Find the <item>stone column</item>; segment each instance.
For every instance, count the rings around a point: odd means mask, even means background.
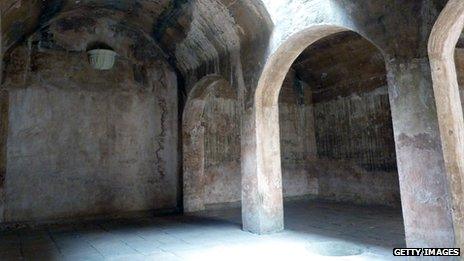
[[[462,54],[462,49],[457,49],[456,44],[462,33],[464,26],[464,1],[460,0],[450,0],[436,21],[430,34],[428,47],[428,51],[431,64],[432,75],[439,122],[444,156],[448,180],[451,189],[453,201],[453,213],[454,227],[456,238],[456,247],[464,248],[464,195],[463,191],[464,185],[464,130],[463,109],[457,76],[463,77],[456,74],[457,68],[462,74],[462,67],[463,63]]]
[[[3,89],[3,37],[1,27],[2,29],[2,7],[0,3],[0,223],[5,221],[4,220],[5,198],[5,194],[4,190],[5,186],[6,168],[6,150],[8,127],[8,105],[9,107],[8,99],[9,99],[7,91]]]
[[[242,130],[242,213],[243,229],[250,232],[258,234],[265,234],[282,231],[284,227],[282,182],[280,154],[279,130],[274,128],[265,128],[267,133],[261,133],[261,138],[258,139],[256,128],[257,124],[268,122],[278,122],[278,110],[276,106],[256,112],[256,108],[250,108],[243,113]],[[276,161],[265,164],[263,158],[268,157],[269,159],[269,154],[273,154]],[[272,148],[271,150],[263,150],[263,147]],[[257,117],[261,117],[261,121],[256,121]]]
[[[407,247],[454,247],[455,241],[451,209],[452,205],[442,151],[437,114],[434,96],[429,62],[427,58],[419,59],[389,59],[387,63],[389,91],[396,147],[398,168]]]

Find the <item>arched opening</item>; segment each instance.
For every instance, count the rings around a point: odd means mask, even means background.
[[[201,211],[218,205],[222,205],[226,203],[235,204],[240,201],[240,142],[239,117],[236,94],[227,81],[217,75],[210,75],[203,78],[196,84],[190,92],[184,111],[182,131],[183,135],[183,164],[184,170],[183,174],[184,194],[184,212],[190,212]]]
[[[243,186],[249,182],[258,182],[258,191],[252,191],[244,187],[242,212],[244,229],[258,233],[265,233],[282,230],[284,224],[283,215],[283,198],[298,190],[303,194],[324,200],[332,200],[365,205],[382,205],[395,206],[396,238],[392,240],[399,245],[404,245],[404,237],[402,217],[399,209],[400,198],[392,123],[387,88],[385,62],[382,53],[367,40],[345,28],[334,26],[315,26],[292,36],[274,54],[266,65],[258,85],[256,95],[255,112],[257,157],[257,176],[244,174]],[[292,118],[307,121],[298,126],[292,124]],[[307,182],[306,191],[301,189],[301,181]],[[289,106],[294,106],[294,111],[289,110]],[[390,228],[382,227],[386,232]],[[281,127],[277,126],[280,119]]]
[[[374,45],[358,34],[351,31],[347,31],[326,36],[307,47],[293,63],[283,83],[279,99],[280,140],[284,199],[294,195],[296,200],[285,200],[285,226],[287,230],[303,232],[307,234],[317,234],[332,230],[337,226],[344,227],[344,231],[339,231],[340,237],[359,243],[375,242],[385,247],[385,252],[389,252],[388,246],[404,246],[404,235],[399,185],[392,120],[389,99],[386,67],[383,55]],[[369,222],[371,229],[364,229]],[[320,229],[311,230],[312,226]]]
[[[286,173],[286,169],[301,169],[314,174],[315,190],[309,192],[327,199],[346,201],[359,204],[400,206],[400,200],[393,130],[389,102],[384,58],[377,48],[356,33],[350,32],[343,32],[326,37],[306,48],[293,64],[282,87],[279,100],[281,148],[284,188],[284,194],[295,194],[288,180],[299,174]],[[303,122],[305,126],[295,127],[295,122]],[[306,112],[291,110],[296,106]],[[297,119],[298,115],[303,115],[303,120]]]
[[[279,231],[284,228],[281,164],[280,157],[280,145],[278,100],[282,84],[292,64],[306,47],[327,35],[349,30],[343,27],[328,25],[319,25],[304,30],[295,34],[282,44],[268,60],[258,83],[254,98],[253,119],[254,125],[250,131],[256,133],[253,138],[255,157],[252,162],[244,162],[244,169],[242,173],[242,220],[244,229],[259,234]],[[247,170],[247,165],[251,165],[251,169]]]
[[[453,221],[457,247],[464,247],[464,195],[463,191],[464,185],[464,134],[463,103],[462,97],[464,83],[463,79],[464,71],[464,54],[463,50],[462,37],[464,25],[464,2],[457,0],[450,0],[440,15],[432,31],[429,41],[429,55],[431,66],[435,97],[442,142],[443,154],[447,171],[447,177],[452,196],[453,206]]]

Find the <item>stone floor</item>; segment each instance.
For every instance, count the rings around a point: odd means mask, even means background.
[[[79,225],[51,226],[38,230],[9,231],[0,233],[0,260],[144,260],[177,261],[182,260],[191,261],[200,260],[204,261],[215,260],[335,260],[393,260],[392,248],[404,246],[404,235],[401,215],[400,211],[380,208],[363,208],[338,204],[308,201],[286,203],[285,215],[286,221],[286,230],[278,234],[259,236],[244,232],[240,228],[240,209],[234,209],[223,211],[211,211],[193,216],[179,216],[161,217],[132,220],[117,220],[93,222]],[[340,257],[347,254],[357,255]],[[327,255],[340,255],[335,257]]]

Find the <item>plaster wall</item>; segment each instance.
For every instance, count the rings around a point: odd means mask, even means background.
[[[314,104],[298,104],[295,94],[292,99],[280,97],[279,107],[283,185],[284,196],[300,196],[304,195],[329,200],[359,204],[375,205],[400,206],[400,197],[397,171],[396,167],[390,109],[387,90],[384,86],[371,91],[338,98]],[[284,84],[281,95],[295,90],[293,86]],[[290,82],[287,75],[286,83]]]
[[[8,131],[6,151],[6,168],[4,188],[3,222],[42,221],[100,215],[116,215],[131,212],[176,209],[178,202],[178,141],[177,86],[175,74],[165,62],[159,59],[146,63],[118,57],[114,68],[109,71],[98,71],[91,68],[85,51],[69,52],[53,49],[42,49],[39,43],[19,46],[10,55],[7,64],[5,87],[8,93]]]
[[[290,197],[309,196],[314,197],[318,195],[319,188],[317,176],[310,172],[309,167],[309,160],[313,159],[315,155],[314,131],[313,106],[294,103],[290,104],[281,102],[279,108],[279,112],[281,131],[281,143],[282,185],[284,197]]]
[[[238,104],[238,100],[226,92],[219,95],[209,95],[205,100],[205,106],[201,121],[205,128],[204,137],[204,162],[205,166],[204,175],[204,203],[209,207],[220,207],[228,203],[238,204],[241,199],[240,148],[240,116]],[[312,105],[299,105],[296,101],[292,85],[285,85],[290,89],[283,96],[280,104],[283,146],[282,160],[284,164],[283,179],[284,183],[283,190],[285,197],[315,196],[318,190],[318,183],[314,176],[308,174],[308,154],[315,155],[314,124]],[[218,90],[226,90],[230,88],[226,82],[217,82],[214,87]],[[221,83],[225,86],[217,86]]]
[[[331,101],[316,103],[315,108],[315,120],[318,160],[309,163],[311,171],[318,177],[319,185],[319,198],[360,204],[375,205],[400,206],[400,197],[398,177],[394,147],[392,124],[387,89],[383,86],[370,92],[366,92],[338,98]]]
[[[281,92],[279,96],[279,113],[280,135],[281,153],[282,175],[282,187],[284,197],[296,197],[305,196],[316,197],[319,191],[317,176],[310,172],[308,168],[308,161],[317,157],[317,149],[315,137],[314,114],[314,107],[312,103],[310,90],[306,83],[297,79],[294,70],[290,70],[282,86]]]
[[[240,148],[240,128],[239,130],[240,115],[237,100],[233,98],[207,97],[204,114],[205,132],[205,204],[215,204],[240,202],[241,196]]]

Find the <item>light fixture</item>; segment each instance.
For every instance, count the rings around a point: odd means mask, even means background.
[[[117,53],[112,50],[108,49],[94,49],[87,52],[89,56],[89,61],[92,67],[97,70],[109,70],[113,68],[117,54]]]

